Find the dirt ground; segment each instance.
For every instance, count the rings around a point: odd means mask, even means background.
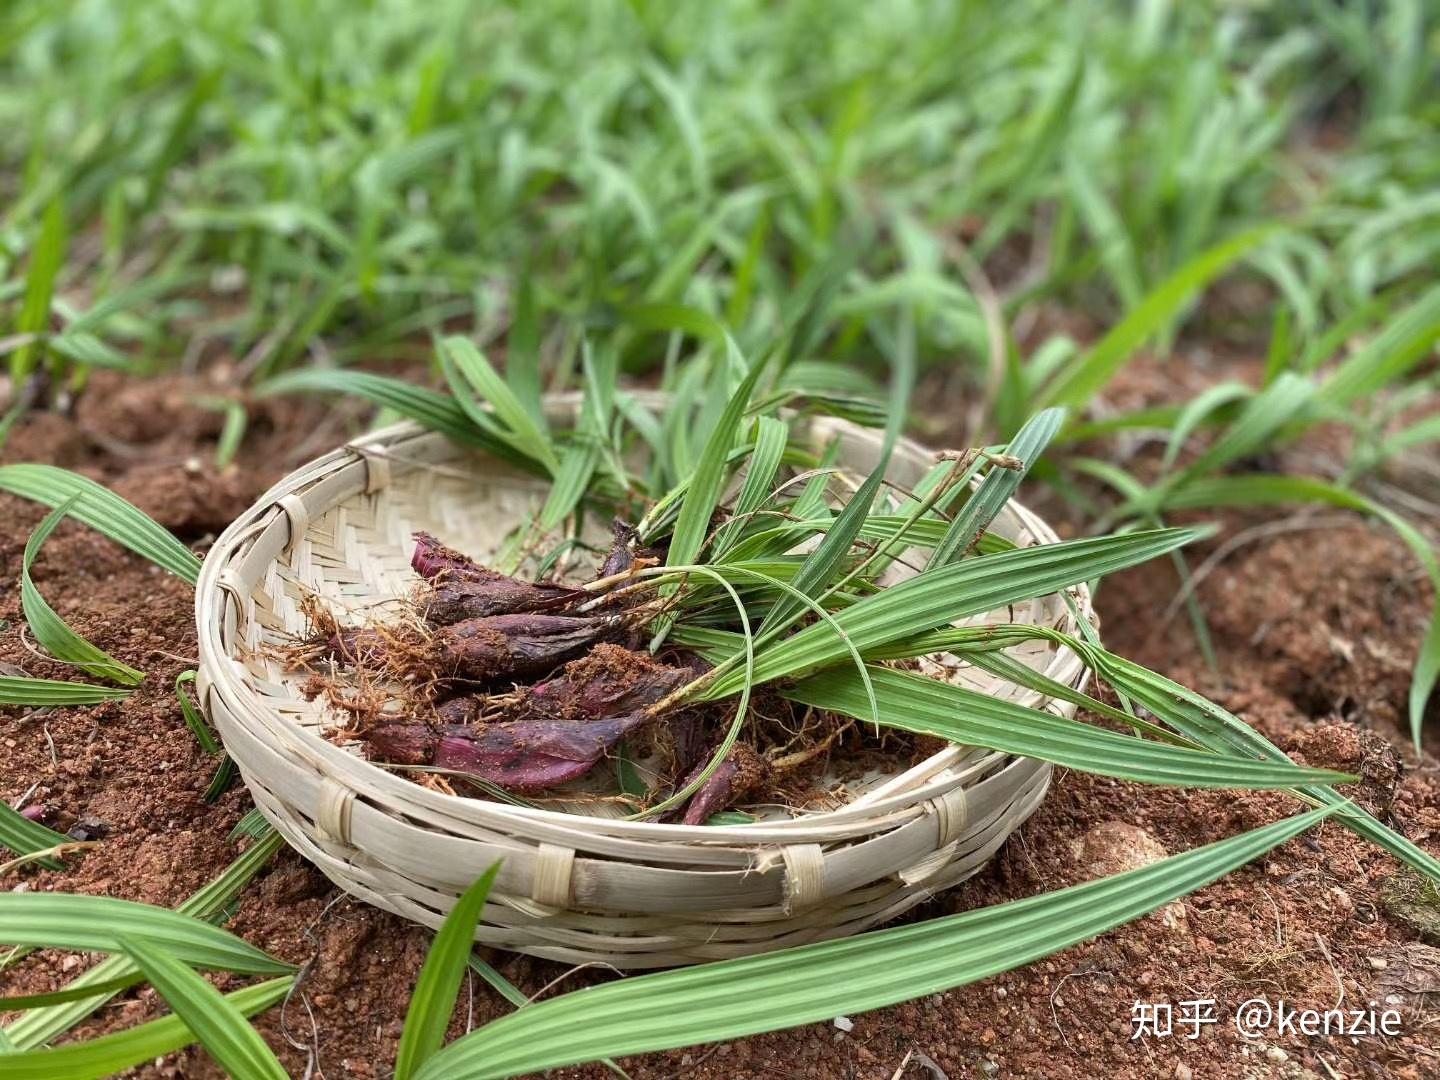
[[[728,1043],[626,1059],[621,1064],[637,1080],[782,1078],[939,1080],[966,1077],[1440,1077],[1440,956],[1385,905],[1396,863],[1332,823],[1167,910],[1024,969],[869,1015]],[[1425,755],[1416,758],[1402,731],[1410,666],[1429,611],[1428,587],[1404,548],[1379,526],[1329,513],[1309,519],[1233,516],[1221,537],[1247,536],[1199,584],[1219,659],[1217,675],[1203,663],[1183,614],[1166,617],[1178,583],[1163,561],[1106,581],[1097,600],[1108,646],[1212,695],[1304,762],[1362,772],[1353,794],[1429,851],[1440,854],[1440,728],[1431,719]],[[172,906],[215,875],[239,850],[225,836],[250,803],[238,785],[212,806],[201,800],[214,766],[183,725],[173,680],[196,662],[190,588],[84,528],[64,524],[36,564],[37,587],[80,633],[150,676],[128,701],[40,714],[0,713],[0,798],[30,796],[62,831],[79,823],[104,839],[65,872],[19,870],[3,887],[102,893]],[[131,383],[99,377],[71,415],[38,414],[14,431],[2,459],[55,462],[107,482],[200,549],[279,475],[344,439],[358,414],[313,402],[256,402],[239,469],[214,468],[220,415],[193,404],[202,384],[177,378]],[[294,1076],[389,1077],[408,996],[431,935],[351,900],[287,850],[242,895],[228,928],[306,971],[292,1000],[257,1023]],[[1294,813],[1296,804],[1280,794],[1172,791],[1060,771],[1046,803],[978,877],[907,916],[921,919],[1030,895],[1128,866],[1137,852],[1177,852]],[[1403,1014],[1399,1036],[1242,1038],[1229,1021],[1239,1003],[1258,996],[1300,1007],[1395,1007]],[[24,542],[43,514],[38,506],[0,495],[0,656],[34,676],[67,677],[69,672],[33,654],[22,631],[18,579]],[[1216,998],[1219,1021],[1198,1036],[1132,1039],[1132,1004]],[[1115,407],[1189,395],[1175,365],[1135,367],[1109,395]],[[5,974],[6,994],[49,990],[82,969],[76,958],[41,952]],[[88,1036],[129,1025],[162,1011],[148,988],[111,1003],[75,1033]],[[496,953],[499,969],[531,994],[567,974],[556,964]],[[204,1052],[193,1048],[136,1071],[145,1078],[218,1076]],[[461,1000],[452,1036],[508,1008],[478,980]],[[555,1071],[573,1078],[608,1076],[599,1066]],[[583,971],[560,986],[606,977]],[[943,416],[923,430],[943,440]]]

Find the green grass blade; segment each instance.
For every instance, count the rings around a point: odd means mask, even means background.
[[[15,328],[17,334],[42,336],[49,332],[55,281],[63,264],[68,235],[64,205],[58,197],[46,207],[35,245],[31,252],[24,297]],[[20,346],[11,359],[11,379],[17,390],[38,366],[44,350],[44,346],[32,340]]]
[[[540,463],[553,475],[559,470],[559,463],[549,437],[485,356],[469,339],[451,335],[439,342],[439,356],[457,402],[473,422],[481,428],[499,423],[492,430],[516,451]],[[494,413],[486,412],[486,404]]]
[[[1165,723],[1194,742],[1217,752],[1288,761],[1287,755],[1248,724],[1196,692],[1128,660],[1107,652],[1093,643],[1082,655],[1113,688],[1162,719]],[[1345,799],[1331,787],[1305,787],[1291,793],[1315,805],[1342,806],[1337,820],[1436,881],[1440,881],[1440,861]]]
[[[54,508],[79,494],[84,497],[73,509],[72,516],[193,585],[198,579],[200,560],[171,533],[129,502],[86,477],[59,467],[42,464],[0,465],[0,489]]]
[[[541,430],[546,426],[542,402],[543,390],[540,323],[533,279],[527,269],[522,269],[515,291],[514,312],[507,341],[506,360],[506,378],[516,398]]]
[[[1440,336],[1440,286],[1435,286],[1411,305],[1387,321],[1379,332],[1339,366],[1322,385],[1318,397],[1327,404],[1343,406],[1351,404],[1400,378],[1428,355]]]
[[[194,684],[198,674],[194,671],[186,671],[177,676],[175,684],[175,693],[180,704],[184,720],[205,752],[211,754],[219,753],[222,748],[216,737],[185,689],[186,684]]]
[[[117,993],[142,981],[144,976],[137,972],[114,978],[92,986],[73,986],[52,992],[10,997],[0,997],[0,1011],[22,1011],[37,1008],[46,1008],[94,996],[96,992]]]
[[[166,909],[114,898],[66,893],[0,893],[0,944],[99,952],[119,952],[117,937],[122,935],[154,943],[187,964],[243,973],[268,974],[289,972],[293,969],[229,933],[195,918]]]
[[[1291,372],[1284,372],[1266,388],[1247,402],[1231,424],[1216,441],[1180,472],[1181,477],[1194,477],[1217,471],[1269,444],[1283,426],[1300,418],[1314,396],[1314,387],[1309,379]]]
[[[815,623],[757,653],[754,676],[756,683],[805,673],[849,657],[848,643],[863,651],[954,621],[1065,588],[1164,554],[1196,538],[1201,533],[1185,529],[1160,529],[1014,550],[955,563],[902,581],[838,613],[834,619],[850,642],[843,641],[828,622]],[[710,699],[727,696],[739,690],[738,673],[730,672],[711,683],[704,693]]]
[[[27,818],[7,803],[0,801],[0,845],[21,856],[47,850],[70,842],[68,837]],[[58,858],[48,857],[38,860],[40,865],[52,870],[61,870],[65,868]]]
[[[1208,249],[1178,269],[1143,298],[1126,317],[1089,350],[1062,371],[1040,394],[1039,404],[1067,405],[1080,410],[1109,382],[1144,342],[1157,333],[1202,289],[1239,259],[1279,231],[1279,225],[1266,225],[1246,230]]]
[[[104,989],[110,981],[137,973],[133,963],[119,953],[102,960],[69,983],[68,988],[88,988],[91,994],[85,998],[30,1012],[4,1029],[5,1034],[20,1048],[33,1048],[48,1042],[71,1028],[106,1002],[116,991]],[[284,843],[279,834],[271,830],[254,843],[222,872],[175,908],[177,914],[199,919],[212,919],[221,915],[239,892],[273,857]]]
[[[791,625],[805,610],[801,597],[815,597],[833,582],[835,574],[849,554],[851,547],[871,513],[875,500],[885,479],[891,456],[905,418],[915,379],[915,333],[913,319],[907,315],[902,319],[894,355],[888,421],[876,465],[861,486],[848,500],[844,508],[828,527],[822,540],[808,556],[792,584],[799,596],[786,596],[774,606],[764,622],[762,639],[771,640]]]
[[[419,1080],[492,1080],[587,1061],[736,1038],[875,1009],[968,984],[1027,964],[1135,919],[1220,878],[1319,823],[1328,811],[1314,811],[1161,860],[1141,869],[1033,897],[952,916],[773,953],[631,978],[579,991],[510,1014],[451,1044],[428,1063]]]
[[[71,1080],[93,1080],[118,1074],[192,1044],[198,1038],[179,1015],[169,1015],[126,1030],[51,1049],[29,1049],[3,1056],[3,1071],[8,1080],[55,1080],[58,1076]],[[286,975],[224,995],[227,1006],[242,1017],[253,1016],[282,1001],[295,983],[293,978]]]
[[[933,551],[926,567],[926,571],[952,563],[966,555],[1013,495],[1027,474],[1062,426],[1066,415],[1064,409],[1052,408],[1041,411],[1028,421],[1011,441],[1005,452],[1019,461],[1020,468],[992,467],[952,522],[944,537]]]
[[[36,642],[58,660],[78,667],[95,677],[108,679],[126,686],[137,686],[145,677],[144,673],[118,660],[74,632],[48,604],[35,586],[31,574],[32,565],[41,548],[65,516],[75,508],[82,496],[78,493],[71,496],[53,510],[28,538],[22,558],[21,579],[22,609]]]
[[[253,808],[239,819],[228,835],[229,839],[233,841],[246,837],[257,838],[265,835],[273,828],[258,808]]]
[[[1193,433],[1219,410],[1252,396],[1254,392],[1249,386],[1239,382],[1227,381],[1210,386],[1201,391],[1176,414],[1168,428],[1168,440],[1162,460],[1162,469],[1166,471],[1171,469]]]
[[[733,545],[748,522],[749,517],[763,506],[774,487],[775,479],[788,442],[789,428],[783,420],[769,416],[756,417],[754,445],[747,468],[745,479],[734,506],[732,520],[725,523],[717,533],[713,546],[715,559],[722,557]]]
[[[488,896],[501,864],[496,861],[460,897],[445,919],[428,952],[413,992],[398,1050],[395,1071],[396,1080],[410,1080],[427,1060],[440,1050],[455,1004],[466,965],[474,946],[474,934]]]
[[[571,514],[589,489],[595,470],[601,459],[613,409],[613,396],[610,390],[615,381],[617,356],[611,349],[604,349],[597,361],[587,341],[582,348],[582,362],[585,375],[585,397],[573,442],[565,451],[549,494],[538,517],[540,529],[547,532],[556,528]]]
[[[765,366],[762,360],[754,363],[728,401],[709,437],[698,461],[680,509],[673,532],[667,560],[668,565],[694,564],[709,530],[710,522],[723,492],[728,473],[727,464],[752,392]],[[734,343],[727,338],[727,347],[738,357]]]
[[[125,952],[219,1065],[232,1077],[242,1077],[246,1080],[288,1080],[288,1075],[268,1046],[239,1010],[205,979],[155,945],[143,939],[117,935],[117,940]]]
[[[45,707],[92,704],[108,700],[122,699],[130,695],[131,690],[97,685],[8,675],[0,677],[0,706],[22,706]]]
[[[1352,781],[1348,774],[1164,744],[1114,732],[986,695],[935,679],[875,665],[869,671],[881,708],[881,724],[958,743],[1035,758],[1082,771],[1145,783],[1183,787],[1267,789]],[[854,672],[847,668],[826,672],[779,690],[782,696],[805,704],[866,720],[871,719],[868,697]]]
[[[522,1008],[530,1004],[530,999],[491,964],[481,959],[472,952],[467,956],[467,964],[470,970],[479,976],[508,1002],[518,1008]],[[629,1080],[628,1075],[611,1059],[603,1058],[599,1061],[615,1075],[625,1080]]]
[[[265,397],[295,393],[340,394],[358,397],[415,421],[425,427],[464,442],[479,442],[480,435],[454,398],[401,380],[360,371],[324,369],[315,368],[293,371],[268,380],[256,388],[257,396]]]

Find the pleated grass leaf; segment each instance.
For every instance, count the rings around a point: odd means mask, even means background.
[[[1354,781],[1355,777],[1337,771],[1312,769],[1286,763],[1185,748],[1120,734],[987,695],[929,677],[875,665],[869,671],[876,697],[883,703],[883,726],[1047,761],[1086,772],[1140,782],[1181,787],[1267,789]],[[852,670],[839,667],[780,689],[781,697],[867,721],[872,719],[866,689]]]
[[[908,317],[901,322],[892,375],[889,417],[877,462],[870,474],[830,525],[821,541],[809,555],[792,583],[799,596],[785,596],[773,607],[763,626],[763,640],[771,640],[789,626],[804,610],[800,597],[815,597],[832,582],[871,511],[882,484],[905,417],[915,378],[914,321]]]
[[[8,1080],[55,1080],[58,1076],[71,1080],[96,1080],[118,1074],[195,1043],[197,1036],[179,1015],[173,1014],[125,1030],[54,1048],[29,1049],[3,1054],[3,1072]],[[255,1015],[282,1001],[294,985],[293,976],[282,976],[224,995],[227,1006],[243,1018]]]
[[[743,416],[749,404],[752,392],[765,366],[762,360],[752,364],[738,387],[731,395],[710,434],[692,475],[676,520],[667,557],[667,565],[691,564],[695,562],[709,530],[711,519],[720,500],[728,474],[728,466]],[[727,341],[728,348],[738,357],[733,342]]]
[[[191,699],[185,687],[194,684],[197,678],[197,674],[194,670],[183,672],[176,678],[175,693],[181,707],[183,718],[205,753],[214,754],[220,752],[222,748],[217,738],[201,714],[199,709]]]
[[[294,393],[340,394],[358,397],[412,420],[429,430],[436,431],[462,443],[479,444],[493,450],[508,449],[500,441],[484,435],[470,419],[454,397],[421,387],[406,381],[361,371],[311,368],[300,369],[277,376],[255,388],[258,396],[270,396]]]
[[[428,952],[412,995],[397,1054],[395,1080],[410,1080],[425,1062],[440,1049],[457,999],[462,979],[474,945],[475,930],[501,864],[497,861],[488,868],[460,897],[445,919]]]
[[[540,319],[533,281],[528,273],[521,272],[516,291],[514,313],[507,340],[506,359],[506,378],[515,397],[541,428],[545,426],[543,405]]]
[[[1334,405],[1349,405],[1383,387],[1392,384],[1428,355],[1440,336],[1440,286],[1435,286],[1383,326],[1382,330],[1342,363],[1324,382],[1319,392],[1321,400]]]
[[[70,841],[68,837],[26,817],[7,803],[0,801],[0,846],[22,856],[48,850]],[[39,860],[40,865],[53,870],[63,870],[63,865],[56,857],[46,857]]]
[[[115,898],[65,893],[0,893],[0,944],[111,953],[122,950],[117,940],[121,935],[150,942],[187,964],[249,974],[287,973],[294,969],[227,932],[198,919],[170,910]]]
[[[240,1011],[206,980],[150,941],[119,933],[117,943],[166,1001],[174,1012],[194,1034],[210,1055],[230,1076],[254,1080],[288,1080],[288,1075],[273,1053]]]
[[[1148,709],[1193,742],[1219,753],[1228,753],[1279,761],[1289,761],[1282,751],[1251,726],[1203,696],[1159,674],[1109,652],[1092,642],[1081,656],[1093,663],[1096,673],[1127,698]],[[1309,803],[1341,808],[1336,820],[1436,881],[1440,881],[1440,861],[1327,786],[1309,786],[1291,792]]]
[[[1212,473],[1258,450],[1269,443],[1283,426],[1298,420],[1314,396],[1314,387],[1309,379],[1291,372],[1281,374],[1266,388],[1248,401],[1222,435],[1194,460],[1185,466],[1178,475],[1182,479]]]
[[[1022,481],[1062,426],[1066,415],[1064,409],[1052,408],[1041,411],[1027,421],[1006,448],[1006,454],[1018,461],[1018,467],[993,466],[954,519],[943,537],[933,550],[927,567],[939,567],[955,561],[967,554],[1014,494]]]
[[[464,337],[450,336],[439,342],[438,353],[455,401],[475,425],[507,443],[513,450],[542,464],[552,476],[559,471],[559,462],[548,435],[474,343]]]
[[[587,341],[582,348],[582,369],[585,374],[585,393],[580,416],[572,442],[564,451],[550,491],[538,517],[539,528],[545,532],[555,529],[573,512],[589,489],[592,477],[601,460],[611,421],[617,357],[608,347],[597,357]]]
[[[0,997],[0,1011],[23,1011],[35,1008],[44,1008],[67,1003],[93,996],[97,992],[118,992],[143,982],[143,977],[138,971],[127,975],[114,978],[94,986],[73,986],[50,992],[6,997]]]
[[[717,530],[712,549],[712,558],[719,560],[731,548],[753,516],[766,502],[770,494],[788,442],[789,432],[788,425],[777,417],[761,416],[756,419],[753,446],[744,482],[734,504],[732,517]]]
[[[123,699],[132,692],[127,689],[83,683],[4,675],[0,675],[0,706],[56,707],[70,705],[94,704],[109,700]]]
[[[73,509],[72,516],[193,585],[198,577],[200,563],[194,554],[171,533],[129,502],[88,478],[65,469],[45,464],[16,464],[0,466],[0,489],[55,508],[78,494],[84,497]]]
[[[1243,383],[1227,381],[1208,386],[1167,419],[1168,423],[1160,425],[1168,432],[1166,448],[1162,460],[1162,468],[1167,471],[1175,464],[1180,453],[1190,438],[1200,426],[1213,420],[1216,414],[1237,402],[1253,397],[1255,390]]]
[[[105,958],[71,981],[66,989],[86,989],[90,992],[85,998],[31,1011],[2,1030],[15,1045],[22,1048],[38,1047],[67,1031],[104,1004],[115,992],[110,986],[117,980],[138,974],[134,964],[124,955],[117,953]],[[197,919],[214,919],[222,915],[236,896],[273,857],[284,844],[279,834],[271,830],[261,836],[222,872],[175,908],[177,914]]]
[[[585,989],[511,1013],[452,1043],[429,1061],[417,1080],[493,1080],[594,1060],[736,1038],[875,1009],[966,985],[1039,959],[1117,927],[1207,885],[1321,822],[1331,808],[1299,815],[1111,877],[975,911],[778,952],[637,977]]]
[[[1090,538],[998,553],[929,570],[881,591],[838,613],[834,621],[860,652],[947,623],[1049,593],[1131,566],[1175,549],[1202,534],[1191,529],[1159,529],[1099,538]],[[758,652],[754,676],[756,683],[804,673],[845,659],[850,651],[829,622],[814,623]],[[706,699],[722,698],[739,690],[739,673],[731,671],[703,689]]]
[[[58,660],[78,667],[95,677],[108,679],[126,686],[138,685],[144,678],[144,673],[120,661],[74,632],[44,599],[33,582],[31,571],[34,561],[43,545],[66,515],[73,511],[84,495],[77,492],[55,508],[34,531],[28,539],[22,556],[21,579],[22,608],[29,627],[38,644]]]

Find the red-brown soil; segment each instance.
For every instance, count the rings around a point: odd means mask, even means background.
[[[1398,988],[1415,982],[1417,935],[1386,912],[1381,892],[1396,863],[1332,823],[1166,910],[1031,966],[958,990],[832,1024],[622,1061],[636,1080],[777,1078],[1096,1077],[1423,1077],[1440,1075],[1435,1006]],[[1109,646],[1204,690],[1304,761],[1363,773],[1354,795],[1433,853],[1440,853],[1440,789],[1433,718],[1423,757],[1414,756],[1403,731],[1408,672],[1428,613],[1429,593],[1404,548],[1383,530],[1360,520],[1261,536],[1224,559],[1199,587],[1219,656],[1219,675],[1202,663],[1183,616],[1162,618],[1177,586],[1171,566],[1158,563],[1105,582],[1098,599]],[[37,587],[79,632],[149,676],[128,701],[41,714],[0,713],[0,796],[11,801],[31,788],[62,831],[81,817],[98,819],[109,832],[66,871],[17,870],[3,887],[93,892],[173,906],[229,863],[239,849],[225,837],[249,803],[242,787],[209,806],[200,799],[215,766],[185,728],[172,685],[195,660],[190,588],[78,525],[62,525],[36,564]],[[39,414],[14,431],[2,459],[46,461],[79,469],[113,486],[203,551],[206,541],[286,469],[344,439],[357,414],[312,403],[255,403],[240,468],[218,473],[213,462],[220,417],[191,403],[201,384],[177,378],[131,383],[99,378],[71,417]],[[431,934],[351,900],[287,850],[244,891],[228,928],[306,971],[292,1000],[257,1023],[294,1076],[389,1077],[410,990]],[[1132,864],[1137,852],[1180,851],[1293,813],[1298,805],[1281,794],[1173,791],[1062,772],[1042,808],[974,881],[925,905],[910,918],[926,918],[1034,894]],[[1394,1038],[1283,1037],[1247,1043],[1227,1021],[1237,1004],[1257,995],[1321,1009],[1383,1001],[1398,993],[1404,1033]],[[0,656],[37,677],[71,674],[26,650],[17,584],[22,548],[43,509],[0,495]],[[1197,1038],[1131,1039],[1132,1003],[1218,998],[1220,1020]],[[6,994],[48,990],[80,970],[73,957],[40,952],[4,975]],[[75,1032],[84,1037],[132,1024],[163,1010],[149,989],[118,998]],[[530,994],[566,974],[560,965],[497,953],[498,968]],[[508,1010],[478,981],[461,998],[451,1036]],[[204,1051],[190,1049],[135,1072],[144,1077],[219,1076]],[[1143,366],[1114,399],[1151,400],[1168,385]],[[610,1075],[594,1066],[556,1071],[566,1078]],[[608,976],[582,971],[560,985],[564,989]],[[1227,537],[1262,519],[1227,519]]]

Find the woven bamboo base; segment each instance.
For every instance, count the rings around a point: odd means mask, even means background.
[[[981,750],[952,746],[916,766],[849,786],[850,802],[828,812],[780,816],[745,826],[687,827],[580,815],[441,794],[366,761],[358,751],[325,738],[338,719],[299,693],[304,676],[286,670],[274,653],[310,629],[300,607],[307,596],[320,596],[347,622],[360,622],[412,590],[411,533],[422,528],[483,561],[514,524],[534,514],[546,491],[539,480],[407,424],[367,436],[292,473],[225,531],[206,560],[197,591],[201,699],[262,811],[290,843],[341,887],[370,903],[434,927],[473,879],[497,859],[504,860],[476,937],[479,942],[566,962],[596,961],[627,969],[696,963],[842,936],[875,926],[976,872],[1038,804],[1050,781],[1049,765]],[[869,430],[827,418],[812,421],[810,435],[817,447],[839,437],[842,466],[864,474],[875,462],[879,438]],[[952,660],[936,666],[936,673],[982,691],[1067,715],[1074,710]],[[1085,672],[1073,655],[1037,641],[1013,655],[1066,684],[1082,685]],[[996,619],[1076,629],[1070,609],[1057,594],[997,614]],[[1053,542],[1056,536],[1038,518],[1012,502],[993,529],[1020,545]],[[910,486],[931,463],[927,451],[903,442],[891,462],[891,479]],[[1093,618],[1086,589],[1070,590],[1082,617]],[[551,406],[559,422],[574,416],[574,402],[558,399]]]

